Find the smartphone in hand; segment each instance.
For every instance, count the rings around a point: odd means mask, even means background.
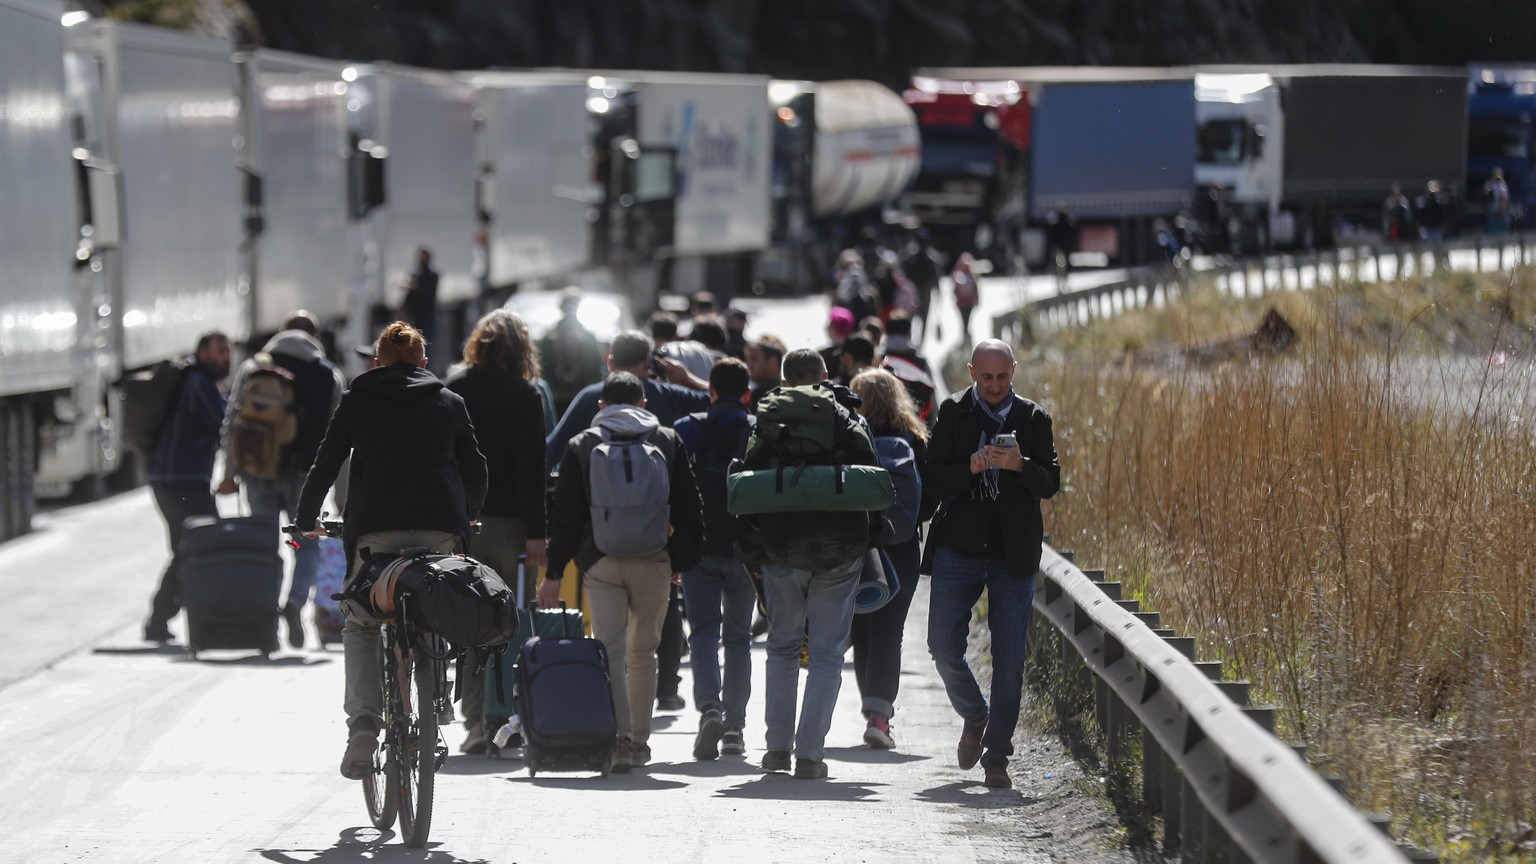
[[[992,446],[1007,448],[1014,448],[1017,444],[1015,435],[1011,433],[1000,433],[995,436],[991,442]]]

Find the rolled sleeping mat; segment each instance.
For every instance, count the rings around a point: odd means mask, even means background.
[[[858,587],[855,596],[855,614],[861,614],[873,612],[886,605],[901,588],[893,566],[883,549],[873,548],[866,553]]]

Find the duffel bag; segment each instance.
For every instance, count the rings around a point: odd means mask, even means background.
[[[490,648],[504,645],[515,639],[519,626],[514,594],[501,577],[490,567],[466,555],[423,554],[411,556],[375,555],[366,564],[365,580],[372,578],[367,597],[372,610],[381,618],[391,619],[403,608],[417,627],[436,634],[459,649]]]
[[[737,516],[767,513],[885,511],[894,501],[893,486],[889,475],[883,468],[859,465],[794,465],[742,471],[730,476],[726,510]]]

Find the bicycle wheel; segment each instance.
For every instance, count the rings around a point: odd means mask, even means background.
[[[395,822],[398,805],[396,797],[396,784],[392,781],[393,767],[386,755],[394,749],[387,740],[385,749],[374,752],[373,771],[362,782],[365,799],[371,823],[381,831],[388,831]]]
[[[437,727],[433,697],[434,683],[423,675],[396,674],[396,684],[402,688],[409,688],[413,678],[416,686],[416,699],[409,699],[409,692],[402,692],[402,703],[411,706],[397,721],[396,728],[404,732],[398,753],[400,761],[395,773],[401,833],[405,844],[415,848],[425,847],[431,824],[436,763]]]

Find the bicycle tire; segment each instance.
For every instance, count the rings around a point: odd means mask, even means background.
[[[396,725],[404,734],[399,750],[400,760],[395,773],[400,826],[403,842],[412,848],[423,848],[428,841],[432,818],[437,742],[437,727],[433,695],[434,683],[419,674],[396,676],[397,686],[409,687],[413,678],[416,686],[416,698],[410,701],[406,693],[402,694],[402,704],[409,704],[413,707]],[[430,661],[425,666],[431,668]]]
[[[385,750],[375,752],[373,770],[362,782],[365,800],[371,822],[377,830],[386,831],[393,827],[396,819],[398,804],[396,797],[396,786],[393,780],[393,767],[386,754],[393,748],[387,741]]]

